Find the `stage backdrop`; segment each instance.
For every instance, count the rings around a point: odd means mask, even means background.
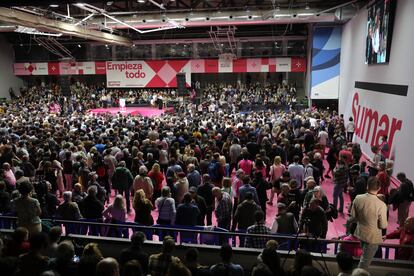
[[[238,73],[261,72],[305,72],[306,68],[306,59],[301,57],[293,58],[288,58],[251,58],[230,60],[224,59],[160,60],[117,61],[99,62],[56,62],[34,63],[14,63],[14,75],[24,76],[29,75],[107,75],[107,87],[176,87],[176,73],[186,73],[186,82],[188,86],[191,84],[191,73]]]
[[[341,38],[341,26],[335,27],[315,27],[313,34],[312,61],[311,84],[311,99],[338,99],[339,84],[340,64]]]
[[[414,115],[414,80],[413,76],[414,68],[414,52],[412,48],[414,44],[414,37],[412,31],[414,24],[414,18],[412,12],[414,8],[414,0],[398,0],[394,28],[393,39],[389,64],[365,65],[365,58],[367,9],[362,8],[356,16],[343,26],[341,54],[341,70],[339,112],[344,114],[346,124],[350,116],[354,117],[357,127],[353,140],[359,142],[364,153],[372,159],[371,145],[379,144],[381,135],[387,135],[391,148],[391,157],[394,161],[394,175],[399,172],[405,172],[409,178],[414,179],[413,161],[414,151],[413,143],[414,131],[413,119]]]

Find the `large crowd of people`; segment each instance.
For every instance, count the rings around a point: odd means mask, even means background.
[[[0,214],[17,215],[17,228],[10,243],[19,243],[11,248],[6,244],[2,259],[20,256],[20,275],[37,275],[49,269],[57,271],[64,275],[72,273],[75,268],[89,276],[92,268],[105,274],[109,269],[120,270],[116,260],[104,258],[95,245],[85,246],[80,262],[72,267],[73,245],[67,242],[46,246],[47,240],[40,232],[51,232],[50,225],[41,222],[43,218],[58,218],[66,220],[87,219],[100,222],[122,223],[130,219],[142,225],[215,226],[223,229],[256,234],[294,235],[301,233],[317,238],[326,238],[330,222],[340,215],[349,215],[347,235],[341,239],[362,242],[360,247],[354,244],[344,244],[341,251],[360,258],[359,268],[367,269],[374,255],[382,253],[378,246],[385,238],[399,239],[402,244],[414,244],[414,218],[408,216],[414,188],[412,183],[402,171],[396,175],[401,184],[397,189],[391,189],[392,162],[386,137],[382,137],[382,143],[373,147],[374,159],[364,159],[359,144],[352,142],[353,122],[330,110],[258,110],[245,113],[238,108],[224,108],[224,102],[233,106],[241,101],[248,104],[272,101],[290,104],[294,96],[294,90],[286,87],[260,89],[254,86],[238,89],[221,86],[207,88],[204,99],[219,106],[210,112],[184,108],[157,117],[93,115],[86,110],[100,105],[101,97],[109,92],[103,88],[77,85],[70,97],[60,101],[62,109],[51,114],[49,106],[60,98],[58,89],[34,87],[29,89],[19,97],[1,106],[0,125]],[[141,268],[152,275],[178,275],[169,271],[185,271],[199,268],[197,252],[189,252],[187,267],[171,255],[174,241],[166,237],[161,255],[151,255],[148,261],[140,261],[141,255],[136,255]],[[280,275],[282,268],[268,260],[277,258],[277,251],[270,246],[268,237],[239,237],[238,246],[264,249],[255,275]],[[223,270],[232,270],[233,275],[243,275],[242,268],[231,263],[231,249],[223,245],[220,252],[224,262],[206,270],[213,275],[228,275]],[[301,269],[309,269],[309,253],[298,251],[298,263],[291,275],[301,275]],[[398,210],[398,229],[387,229],[387,205]],[[401,247],[395,257],[401,259],[414,261],[414,249]],[[329,202],[322,185],[330,177],[333,182],[333,201]],[[96,231],[96,235],[117,236],[117,230],[109,227],[103,231]],[[139,264],[121,261],[123,272],[135,269]],[[268,209],[277,206],[277,215],[269,226]],[[56,250],[50,261],[44,253],[45,248]],[[352,202],[348,209],[344,204],[344,194],[350,195]],[[24,273],[35,262],[38,270]],[[67,227],[66,232],[75,231]]]

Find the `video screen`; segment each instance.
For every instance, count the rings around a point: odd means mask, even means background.
[[[378,0],[368,8],[368,13],[367,26],[366,49],[366,57],[365,64],[376,64],[387,63],[389,62],[391,45],[393,26],[393,24],[395,13],[396,0]]]

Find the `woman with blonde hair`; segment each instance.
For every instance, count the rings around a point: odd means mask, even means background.
[[[280,179],[285,171],[286,171],[286,167],[281,163],[281,157],[279,156],[275,156],[273,165],[270,167],[269,176],[269,181],[272,185],[271,194],[268,204],[271,205],[273,204],[274,195],[280,191]]]
[[[228,163],[226,161],[226,157],[224,156],[220,156],[219,159],[220,164],[224,167],[225,171],[225,177],[230,177],[230,167]]]
[[[112,204],[108,205],[106,209],[104,210],[102,214],[106,221],[117,223],[115,222],[125,222],[126,220],[126,210],[125,205],[124,198],[122,195],[118,194],[115,198]]]
[[[154,221],[151,212],[154,208],[154,207],[150,200],[147,199],[145,193],[143,189],[140,189],[135,192],[132,206],[135,211],[135,217],[134,221],[140,224],[149,226],[154,224]]]

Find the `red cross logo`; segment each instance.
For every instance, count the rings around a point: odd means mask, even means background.
[[[55,66],[53,66],[51,67],[52,71],[55,71],[56,67],[55,69]]]
[[[27,69],[31,74],[35,69],[34,65],[33,67],[31,63],[27,68]]]
[[[296,64],[296,65],[298,68],[302,66],[300,65],[302,65],[300,61],[299,60]]]
[[[198,62],[195,67],[198,68],[200,68],[200,64]]]

